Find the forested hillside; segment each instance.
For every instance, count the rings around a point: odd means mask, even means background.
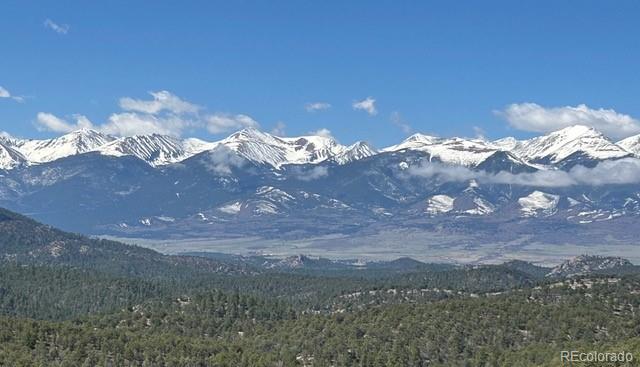
[[[166,256],[146,249],[65,233],[10,212],[0,210],[0,366],[537,366],[560,366],[559,351],[567,349],[640,352],[640,276],[635,267],[624,265],[566,276],[553,276],[554,270],[523,262],[511,262],[497,266],[461,267],[418,263],[407,259],[391,264],[378,263],[356,270],[341,263],[303,259],[292,267],[264,265],[262,260],[217,256]],[[590,264],[599,258],[587,258]]]

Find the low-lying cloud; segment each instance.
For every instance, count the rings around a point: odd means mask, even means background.
[[[229,148],[222,146],[213,150],[208,153],[208,159],[204,160],[205,167],[212,172],[219,175],[231,175],[234,168],[241,168],[245,165],[246,161]]]
[[[432,162],[409,168],[408,173],[413,176],[431,178],[444,182],[465,182],[471,180],[486,184],[499,184],[542,187],[595,186],[611,185],[634,184],[640,183],[640,159],[629,158],[612,161],[604,161],[592,168],[577,165],[568,171],[554,170],[545,170],[523,173],[514,173],[503,171],[495,173],[470,169],[466,167],[448,165],[436,162]]]
[[[319,179],[328,176],[329,172],[327,167],[323,166],[316,166],[312,168],[294,167],[292,168],[292,172],[296,179],[303,181],[311,181]]]

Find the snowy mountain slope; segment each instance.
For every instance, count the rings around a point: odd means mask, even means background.
[[[348,147],[338,144],[333,138],[320,136],[282,137],[277,137],[252,128],[248,128],[237,132],[218,142],[216,147],[223,146],[237,153],[250,161],[261,164],[266,164],[279,169],[284,164],[297,164],[318,163],[333,159],[339,164],[343,164],[375,154],[375,150],[365,143],[360,142]]]
[[[470,180],[467,187],[456,198],[454,205],[454,211],[461,214],[479,216],[488,215],[496,211],[496,206],[491,198],[487,197],[476,180]]]
[[[630,155],[629,152],[612,142],[601,133],[594,129],[585,126],[575,125],[551,133],[547,135],[538,137],[515,144],[513,151],[516,155],[527,161],[546,164],[555,164],[575,154],[580,153],[597,160],[612,159],[625,157]]]
[[[542,166],[530,163],[523,160],[512,153],[507,151],[501,151],[501,150],[493,153],[481,162],[475,167],[476,169],[493,173],[504,171],[513,173],[532,172],[536,171],[540,169],[545,169]]]
[[[427,214],[434,215],[450,212],[453,208],[454,201],[455,199],[449,196],[445,195],[435,195],[428,199],[427,203],[427,207],[425,211]]]
[[[333,210],[347,210],[351,208],[341,201],[314,193],[299,190],[288,192],[272,186],[258,186],[255,191],[244,198],[240,200],[233,200],[225,203],[215,208],[215,214],[225,217],[233,216],[240,217],[252,217],[268,215],[286,215],[292,211],[313,209],[314,210],[330,209]]]
[[[120,138],[115,140],[100,147],[95,150],[102,154],[116,157],[128,155],[137,157],[147,162],[153,166],[158,166],[178,162],[207,149],[211,146],[207,143],[202,141],[191,139],[185,144],[182,140],[169,136],[155,134],[151,135],[142,135]]]
[[[335,155],[333,158],[334,161],[339,164],[346,164],[358,160],[379,154],[377,150],[365,142],[357,142],[347,147],[341,152]]]
[[[419,133],[417,133],[412,135],[403,141],[399,144],[395,145],[382,149],[382,151],[398,151],[406,149],[411,150],[423,151],[427,147],[437,144],[443,140],[438,137],[426,135]]]
[[[20,140],[16,142],[16,147],[30,162],[37,163],[41,163],[53,161],[61,158],[93,151],[102,146],[116,139],[117,138],[89,129],[82,129],[61,136],[57,138],[42,140]]]
[[[560,197],[557,195],[550,194],[539,191],[534,191],[529,195],[518,199],[519,206],[520,204],[522,216],[526,217],[537,216],[548,216],[554,214],[557,209]]]
[[[627,151],[637,156],[640,156],[640,135],[635,135],[630,137],[629,137],[617,142],[617,146],[618,145]]]
[[[26,158],[19,152],[15,149],[6,141],[0,138],[0,169],[9,170],[19,166],[27,163]]]
[[[508,151],[513,151],[517,149],[522,143],[522,141],[515,139],[517,138],[511,137],[507,137],[492,141],[491,144],[501,150]]]
[[[419,134],[414,134],[399,144],[385,148],[381,151],[387,152],[405,150],[414,150],[429,153],[432,157],[436,157],[445,163],[474,167],[499,150],[499,148],[486,141],[479,139],[470,139],[456,138],[445,139]]]
[[[188,156],[192,156],[208,150],[214,149],[217,145],[217,142],[209,142],[196,138],[188,138],[181,141],[183,149]]]

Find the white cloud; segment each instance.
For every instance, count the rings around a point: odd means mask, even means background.
[[[209,159],[204,161],[204,164],[207,169],[218,175],[227,175],[231,174],[233,168],[240,168],[247,162],[239,156],[232,150],[224,146],[221,146],[209,152]]]
[[[132,111],[150,114],[156,114],[165,111],[177,114],[194,114],[201,110],[199,106],[183,100],[180,98],[167,91],[162,91],[148,93],[153,97],[153,100],[140,100],[127,97],[122,98],[119,100],[119,104],[122,109],[126,111]]]
[[[479,139],[485,139],[486,137],[486,131],[482,128],[478,126],[473,126],[474,133],[476,138]]]
[[[101,125],[95,125],[86,117],[82,115],[73,115],[74,123],[49,113],[41,112],[37,114],[37,124],[40,129],[60,133],[68,133],[80,129],[94,129],[111,135],[126,136],[152,134],[156,133],[165,135],[180,136],[183,130],[194,123],[176,116],[162,117],[158,117],[151,115],[128,112],[111,114],[107,122]]]
[[[125,111],[111,114],[105,123],[98,125],[94,125],[85,117],[79,115],[75,116],[76,121],[72,123],[48,113],[39,113],[37,119],[40,128],[51,131],[65,133],[81,128],[92,128],[109,134],[122,136],[141,135],[157,133],[165,135],[180,136],[184,130],[191,128],[206,128],[211,132],[216,134],[244,127],[258,127],[258,123],[249,116],[240,114],[235,115],[223,114],[204,115],[200,113],[201,107],[180,98],[167,91],[149,92],[153,98],[149,100],[140,100],[126,97],[119,99],[119,106]]]
[[[231,115],[222,113],[206,114],[201,112],[201,107],[184,100],[167,91],[149,92],[153,99],[149,100],[138,100],[126,97],[119,99],[119,105],[124,111],[111,114],[104,123],[94,125],[86,117],[79,115],[74,115],[75,122],[70,122],[49,113],[40,112],[36,120],[40,128],[51,131],[65,133],[81,128],[90,128],[113,135],[124,136],[155,134],[181,136],[186,129],[206,129],[213,134],[217,134],[247,127],[259,128],[259,124],[249,116],[242,114]],[[275,128],[284,129],[284,124],[279,123]]]
[[[46,28],[50,29],[59,34],[63,34],[64,35],[68,33],[70,29],[70,26],[66,24],[58,24],[53,21],[50,19],[46,19],[43,24]]]
[[[332,106],[328,103],[324,102],[311,102],[313,103],[309,103],[305,104],[305,110],[308,112],[314,112],[328,109]]]
[[[296,178],[302,181],[310,181],[322,178],[328,176],[328,168],[324,166],[316,166],[310,169],[299,167],[292,167],[292,171],[295,177]]]
[[[84,116],[80,115],[74,115],[75,122],[72,123],[58,117],[50,113],[39,112],[36,121],[40,129],[61,133],[67,133],[76,130],[84,128],[88,129],[93,128],[93,125],[89,119]]]
[[[313,131],[309,133],[310,135],[319,136],[327,138],[333,138],[332,134],[330,130],[326,128],[321,128],[321,129],[314,131]]]
[[[158,134],[176,136],[180,136],[185,129],[196,124],[196,122],[186,119],[176,115],[162,116],[157,116],[149,114],[144,114],[132,112],[126,112],[122,113],[116,113],[111,115],[106,123],[97,128],[104,133],[122,136],[142,135],[151,134]]]
[[[286,129],[286,124],[280,121],[279,120],[271,131],[272,136],[273,135],[283,137],[281,136],[286,136],[285,127]]]
[[[259,124],[254,119],[247,115],[242,114],[230,115],[232,114],[217,113],[206,117],[206,127],[209,132],[216,134],[227,132],[247,127],[258,128]]]
[[[433,162],[410,168],[408,172],[412,175],[422,177],[435,179],[441,182],[464,182],[473,179],[481,183],[490,184],[503,184],[525,186],[550,187],[563,187],[580,185],[591,186],[599,186],[613,184],[640,184],[640,159],[630,158],[625,159],[604,161],[592,168],[577,165],[568,171],[554,170],[543,170],[527,173],[513,173],[505,171],[494,173],[473,170],[466,167],[446,165],[441,163]]]
[[[546,133],[574,125],[584,125],[592,127],[611,137],[620,138],[640,133],[640,121],[628,115],[619,113],[612,109],[593,109],[585,105],[557,107],[547,108],[534,103],[523,103],[508,105],[504,110],[495,112],[507,120],[511,126],[521,130]]]
[[[375,99],[371,97],[367,97],[366,99],[359,101],[353,102],[352,106],[354,110],[362,110],[366,112],[371,116],[373,116],[377,114],[377,110],[375,106],[376,99],[375,101]]]
[[[21,103],[24,102],[24,97],[20,96],[15,96],[11,94],[8,90],[1,86],[0,87],[0,98],[5,98],[12,99],[16,101]]]
[[[14,137],[8,133],[4,131],[0,131],[0,141],[2,140],[9,141],[14,140]]]
[[[390,119],[393,124],[400,128],[403,133],[407,135],[411,133],[413,129],[412,128],[402,117],[400,113],[396,111],[395,111],[391,113]]]

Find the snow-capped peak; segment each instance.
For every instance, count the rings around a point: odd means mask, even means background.
[[[334,158],[335,162],[339,164],[344,164],[372,156],[378,153],[378,151],[366,142],[359,141],[345,148],[341,153],[337,154]]]
[[[399,144],[387,147],[382,150],[385,151],[398,151],[407,149],[408,150],[425,150],[425,146],[426,147],[433,145],[444,139],[438,137],[426,135],[421,133],[417,133],[410,136],[404,140]]]
[[[339,163],[346,163],[352,160],[367,156],[368,149],[358,144],[348,147],[339,144],[332,137],[316,136],[312,135],[296,137],[278,137],[252,128],[248,128],[237,132],[222,140],[218,144],[236,152],[248,160],[261,164],[266,164],[278,168],[286,164],[319,163],[334,158]]]
[[[385,148],[383,151],[388,151],[413,150],[426,152],[445,163],[468,166],[476,166],[500,149],[489,142],[481,139],[466,139],[457,137],[446,139],[420,134],[414,134],[399,144]]]
[[[624,157],[630,154],[621,147],[612,142],[601,133],[590,127],[579,125],[575,125],[551,133],[547,135],[534,138],[523,142],[514,149],[515,153],[526,160],[535,162],[552,163],[556,163],[577,152],[583,153],[592,158],[597,159],[608,159]]]
[[[44,140],[27,140],[17,141],[16,147],[30,162],[40,163],[52,161],[60,158],[92,151],[105,144],[114,140],[116,138],[90,129],[81,129],[61,136],[56,138]]]
[[[230,144],[234,143],[250,141],[253,142],[261,142],[265,144],[271,144],[271,145],[279,143],[279,138],[267,133],[261,131],[257,129],[249,127],[238,131],[232,134],[220,142]]]

